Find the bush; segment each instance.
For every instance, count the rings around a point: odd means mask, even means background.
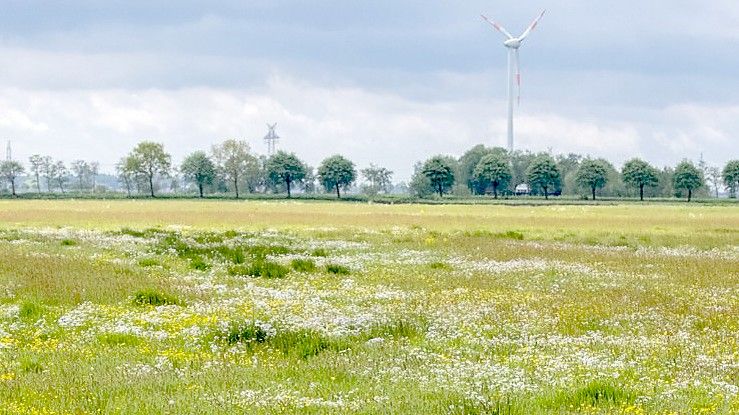
[[[326,271],[329,273],[340,275],[346,275],[350,274],[350,269],[347,267],[341,265],[335,264],[327,264],[326,267]]]
[[[233,324],[229,327],[224,340],[229,344],[232,345],[239,343],[263,343],[267,341],[268,335],[267,331],[259,325],[253,322],[249,322],[247,323],[237,323]]]
[[[298,272],[303,272],[308,273],[316,271],[316,265],[314,261],[309,259],[293,259],[291,262],[292,269]]]
[[[150,305],[154,306],[169,305],[177,305],[182,303],[174,297],[151,290],[143,290],[137,292],[134,296],[133,304],[140,305]]]

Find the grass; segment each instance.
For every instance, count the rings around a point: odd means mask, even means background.
[[[187,413],[535,414],[739,414],[737,359],[739,355],[739,205],[483,206],[329,204],[324,202],[124,201],[0,201],[0,387],[0,413],[43,414],[85,413],[146,414]]]

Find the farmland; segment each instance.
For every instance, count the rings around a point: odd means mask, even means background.
[[[624,414],[729,414],[739,412],[739,209],[738,205],[630,204],[607,206],[391,205],[313,202],[3,200],[0,209],[0,413],[59,414],[98,413],[255,413]]]

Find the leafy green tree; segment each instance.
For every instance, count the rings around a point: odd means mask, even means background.
[[[41,160],[41,166],[40,170],[45,180],[46,185],[47,189],[47,192],[52,193],[53,174],[52,176],[53,170],[53,164],[54,166],[53,159],[49,156],[43,156]]]
[[[423,162],[416,162],[414,165],[414,172],[408,185],[410,192],[417,197],[424,198],[434,194],[436,191],[427,176],[423,172]]]
[[[529,184],[532,188],[540,188],[544,191],[545,199],[548,199],[549,190],[554,189],[561,184],[561,175],[554,160],[547,154],[540,154],[532,161],[527,170],[527,176]]]
[[[454,185],[455,180],[454,169],[454,165],[448,157],[440,156],[435,156],[425,162],[422,168],[422,172],[428,179],[433,187],[440,197]]]
[[[507,159],[498,154],[489,154],[481,159],[474,170],[473,175],[475,182],[479,183],[486,188],[492,184],[493,190],[494,198],[498,198],[498,188],[506,188],[512,177],[511,170]]]
[[[250,153],[250,148],[246,141],[240,140],[228,139],[221,143],[212,147],[212,154],[218,172],[222,179],[230,185],[235,193],[235,198],[239,198],[240,185],[246,181],[247,188],[256,188],[255,182],[259,180],[260,166],[257,157]]]
[[[123,183],[125,187],[127,192],[127,196],[130,197],[133,184],[135,183],[136,177],[136,172],[129,165],[131,157],[127,156],[120,159],[118,163],[116,163],[115,168],[116,172],[119,182]]]
[[[291,185],[296,182],[299,183],[306,177],[307,171],[307,166],[293,153],[287,153],[283,151],[279,151],[273,155],[267,160],[266,169],[270,180],[276,183],[284,183],[286,187],[288,198],[291,198]]]
[[[11,160],[8,160],[0,162],[0,176],[8,182],[11,186],[11,193],[13,197],[17,196],[16,189],[16,181],[19,176],[23,174],[25,170],[23,165],[17,161]]]
[[[659,171],[646,162],[638,158],[634,158],[625,163],[622,169],[622,178],[625,183],[631,186],[639,188],[640,200],[644,201],[644,187],[647,186],[653,187],[657,185],[659,181]]]
[[[673,175],[674,187],[677,189],[684,189],[688,191],[688,202],[691,201],[693,190],[697,189],[703,186],[704,180],[702,172],[691,162],[686,160],[684,160],[676,166],[674,176]]]
[[[321,183],[327,191],[336,190],[337,198],[341,198],[340,191],[341,188],[347,189],[356,179],[357,174],[355,168],[354,163],[340,155],[334,155],[324,160],[319,167],[317,171],[318,177]]]
[[[576,180],[578,184],[591,190],[593,200],[596,200],[596,189],[601,188],[607,183],[608,177],[607,167],[601,160],[586,159],[581,162],[576,174]]]
[[[82,160],[74,160],[71,165],[71,170],[74,175],[78,180],[78,188],[81,192],[84,188],[84,182],[85,178],[89,175],[90,169],[89,165],[86,161]]]
[[[171,156],[165,152],[162,144],[149,141],[142,141],[133,150],[130,155],[132,158],[132,165],[138,173],[142,175],[147,181],[151,197],[155,197],[154,184],[154,179],[157,175],[164,176],[168,176],[171,168]]]
[[[369,184],[362,190],[369,195],[375,195],[381,192],[389,192],[391,185],[391,180],[393,172],[383,167],[379,167],[372,164],[367,168],[363,169],[362,168],[361,173]]]
[[[185,178],[186,179],[197,184],[200,199],[204,197],[204,186],[213,184],[216,177],[216,169],[214,164],[206,154],[204,151],[196,151],[185,158],[180,168],[180,170]]]
[[[728,188],[730,193],[730,197],[735,198],[736,196],[737,190],[739,190],[739,160],[732,160],[727,163],[722,172],[722,176],[724,183]]]
[[[475,180],[474,170],[483,158],[489,155],[497,155],[503,157],[507,156],[507,152],[504,148],[496,147],[490,148],[480,144],[471,148],[461,156],[458,162],[458,167],[455,172],[455,181],[467,187],[474,194],[483,194],[489,184],[480,183]]]
[[[36,188],[38,193],[41,193],[40,180],[42,174],[42,170],[44,165],[44,157],[38,154],[35,154],[29,157],[30,171],[33,175]]]

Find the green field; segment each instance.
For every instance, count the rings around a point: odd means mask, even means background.
[[[357,203],[248,201],[0,200],[0,413],[47,414],[353,413],[372,414],[739,414],[739,205],[631,204],[606,206],[388,205]]]

